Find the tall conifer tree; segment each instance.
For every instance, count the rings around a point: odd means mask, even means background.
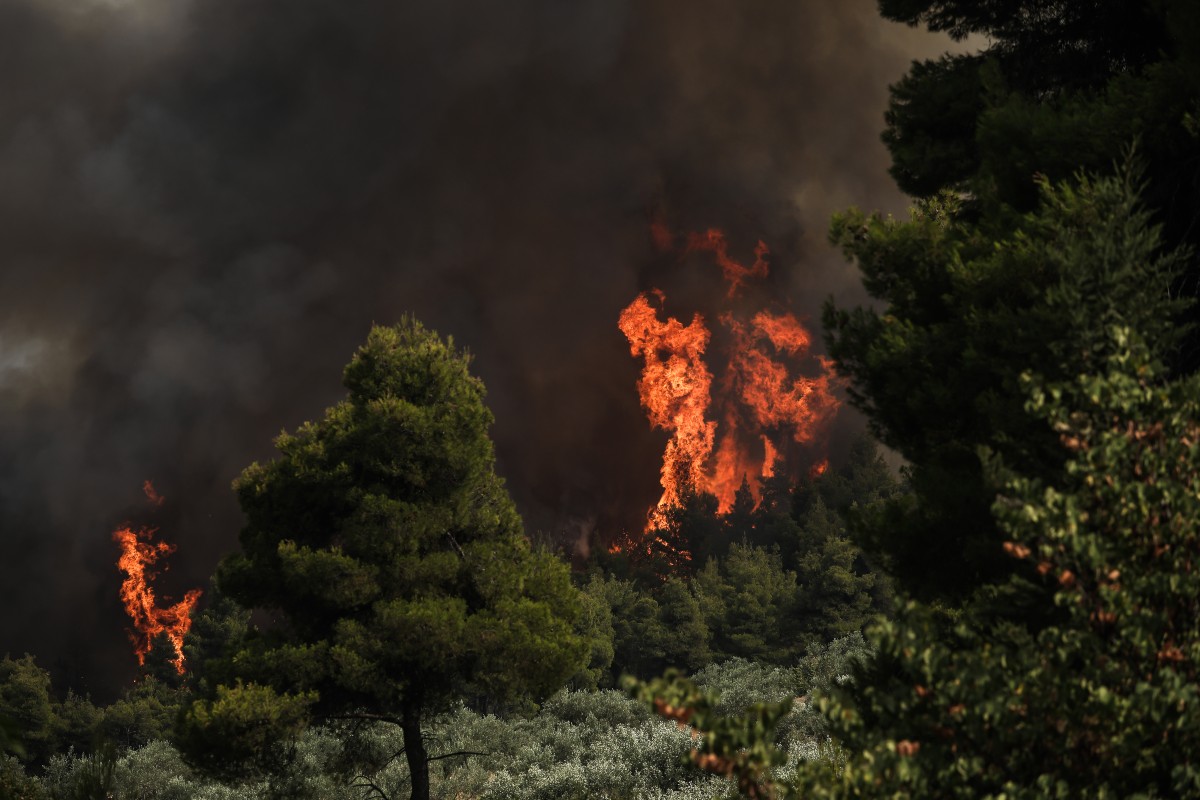
[[[556,689],[583,665],[586,645],[572,630],[581,605],[565,564],[549,553],[531,551],[514,506],[495,470],[483,384],[468,372],[468,357],[411,319],[393,327],[376,327],[345,370],[346,398],[321,418],[277,439],[278,459],[248,467],[234,485],[248,522],[240,537],[242,549],[222,562],[216,578],[222,593],[246,607],[266,610],[274,623],[246,640],[230,657],[211,664],[219,685],[214,698],[197,702],[180,728],[185,747],[195,760],[211,767],[269,745],[271,728],[295,732],[312,720],[353,719],[394,723],[402,729],[414,800],[429,798],[428,757],[421,726],[430,714],[463,697],[507,698],[527,694],[540,698]]]

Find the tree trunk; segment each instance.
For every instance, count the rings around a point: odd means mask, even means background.
[[[419,702],[406,700],[403,707],[402,726],[405,753],[411,776],[411,800],[429,800],[430,795],[428,759],[421,732],[421,711]]]

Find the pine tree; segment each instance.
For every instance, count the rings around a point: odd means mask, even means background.
[[[717,657],[738,657],[784,664],[795,658],[804,643],[798,640],[799,622],[795,611],[798,589],[796,572],[784,569],[779,553],[735,542],[725,557],[711,560],[692,579],[692,588],[712,637],[712,650]]]
[[[847,536],[841,519],[818,499],[807,515],[799,540],[796,564],[799,586],[795,612],[805,633],[826,642],[837,636],[861,630],[875,614],[873,590],[877,577],[874,573],[858,571],[859,550]]]
[[[1043,208],[1018,219],[992,239],[987,232],[999,223],[971,223],[956,218],[952,198],[925,204],[908,223],[851,213],[835,219],[834,236],[859,263],[868,289],[889,302],[886,312],[825,310],[832,350],[841,370],[853,379],[852,398],[868,415],[877,437],[912,462],[908,473],[914,496],[897,498],[862,539],[869,550],[882,553],[903,589],[922,599],[957,602],[978,585],[1003,580],[1013,566],[994,557],[1000,538],[989,509],[993,491],[982,471],[978,448],[992,448],[1023,473],[1047,477],[1061,469],[1064,456],[1046,425],[1025,409],[1020,380],[1027,369],[1053,380],[1065,380],[1093,367],[1103,349],[1103,324],[1120,321],[1142,331],[1157,357],[1169,358],[1184,333],[1174,322],[1184,305],[1168,297],[1175,271],[1147,265],[1145,219],[1132,214],[1131,199],[1083,187],[1052,192],[1043,180]],[[1140,299],[1150,289],[1164,300],[1150,309]],[[1108,237],[1097,237],[1097,227],[1111,227]]]
[[[1144,335],[1170,316],[1174,303],[1159,289],[1163,272],[1179,268],[1180,257],[1158,255],[1157,231],[1135,204],[1130,184],[1112,179],[1047,192],[1047,215],[1086,216],[1094,252],[1121,253],[1124,273],[1141,281],[1124,314],[1104,314],[1105,298],[1083,291],[1077,297],[1076,324],[1090,323],[1091,356],[1084,371],[1053,379],[1029,370],[1021,380],[1028,411],[1052,433],[1064,457],[1063,469],[1050,476],[1023,474],[994,451],[986,460],[985,477],[999,491],[992,508],[1001,540],[995,554],[1016,566],[1006,582],[976,592],[950,623],[928,606],[913,604],[876,634],[877,660],[856,674],[857,687],[826,707],[835,730],[855,756],[839,786],[818,778],[804,794],[849,796],[1194,797],[1200,790],[1200,693],[1197,686],[1200,646],[1200,570],[1194,559],[1200,527],[1200,376],[1173,376]],[[1081,282],[1097,268],[1094,259],[1075,261]]]
[[[216,769],[247,754],[264,756],[281,736],[293,735],[312,720],[352,719],[392,723],[402,728],[414,800],[428,798],[428,759],[422,727],[428,716],[460,697],[483,696],[495,699],[551,693],[584,664],[586,644],[572,629],[580,604],[565,565],[549,553],[531,551],[514,506],[496,473],[482,383],[468,373],[468,357],[411,319],[395,327],[375,327],[344,372],[348,398],[327,411],[323,418],[277,438],[278,459],[248,467],[234,485],[248,523],[240,535],[241,551],[224,559],[215,577],[221,592],[244,607],[267,610],[274,624],[252,636],[216,671],[230,681],[193,705],[180,730],[185,750],[201,765]]]

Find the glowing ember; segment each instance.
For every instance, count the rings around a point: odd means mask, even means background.
[[[180,675],[186,671],[182,648],[183,640],[192,623],[191,614],[201,595],[201,590],[189,590],[182,600],[166,608],[158,607],[154,592],[149,584],[155,574],[150,570],[160,558],[174,552],[175,548],[163,542],[151,541],[158,529],[121,527],[113,533],[113,538],[121,547],[122,552],[117,565],[126,576],[120,590],[121,598],[134,626],[129,635],[140,664],[144,664],[146,654],[153,648],[153,638],[164,634],[175,648],[176,656],[172,661]],[[163,499],[148,480],[143,487],[149,501],[157,506],[162,504]]]
[[[679,504],[690,493],[706,492],[717,496],[720,513],[728,513],[744,480],[757,500],[761,497],[761,481],[789,468],[795,473],[800,465],[788,464],[788,441],[817,450],[818,462],[811,470],[818,475],[827,467],[819,446],[840,405],[832,391],[837,380],[827,359],[810,356],[811,336],[793,314],[760,311],[747,320],[730,311],[719,315],[719,324],[729,331],[730,350],[724,354],[725,370],[716,386],[705,358],[712,334],[699,313],[686,326],[674,318],[660,319],[658,309],[665,305],[665,294],[656,289],[637,297],[620,315],[619,328],[629,341],[632,354],[645,360],[638,391],[651,424],[671,434],[662,459],[662,497],[649,512],[646,531],[665,528],[670,508]],[[730,258],[724,234],[711,230],[686,238],[686,252],[711,251],[729,286],[729,299],[750,280],[767,276],[769,249],[760,241],[755,248],[755,262],[749,268]],[[676,241],[664,224],[652,224],[652,238],[658,249],[668,249]],[[628,548],[628,542],[613,546],[618,550]],[[642,541],[641,548],[655,544]]]
[[[161,506],[165,499],[160,495],[158,493],[150,480],[146,480],[143,484],[143,491],[147,499],[152,505]]]

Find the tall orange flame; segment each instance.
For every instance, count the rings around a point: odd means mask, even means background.
[[[128,632],[140,665],[144,664],[146,654],[152,650],[154,636],[165,635],[175,649],[176,657],[171,660],[179,674],[185,673],[185,660],[182,649],[183,641],[192,624],[191,615],[202,593],[198,588],[188,591],[182,600],[166,608],[159,608],[150,582],[156,575],[150,570],[161,558],[174,552],[176,548],[164,542],[155,542],[151,540],[158,530],[154,528],[133,528],[126,526],[113,531],[113,539],[121,546],[121,555],[116,565],[126,575],[119,593],[134,628]],[[147,480],[142,488],[153,505],[162,505],[163,499]]]
[[[761,495],[761,479],[772,477],[786,465],[787,441],[821,450],[820,444],[841,403],[833,394],[837,379],[828,360],[810,355],[811,335],[793,314],[759,311],[747,320],[728,310],[717,318],[729,334],[730,345],[721,379],[716,385],[705,357],[712,337],[703,317],[697,313],[687,326],[671,316],[662,321],[656,308],[665,305],[665,293],[657,289],[639,295],[620,315],[618,326],[629,342],[632,354],[645,360],[638,390],[651,425],[669,432],[661,474],[662,496],[648,513],[647,532],[665,527],[669,511],[689,493],[706,492],[716,496],[721,514],[731,509],[738,489],[745,481],[757,501]],[[685,237],[685,252],[711,251],[729,286],[727,297],[732,298],[749,281],[768,275],[768,247],[760,240],[754,250],[755,260],[749,268],[729,257],[727,239],[718,229]],[[658,249],[671,249],[676,240],[663,223],[655,221],[650,232]],[[824,454],[817,451],[815,460],[820,464]]]
[[[664,491],[655,509],[650,512],[650,527],[663,527],[666,523],[665,511],[681,502],[685,490],[707,485],[706,466],[713,448],[716,423],[704,418],[712,400],[710,396],[712,377],[702,358],[711,336],[698,313],[687,327],[674,318],[661,323],[647,296],[642,294],[622,312],[618,325],[630,343],[631,354],[644,357],[643,374],[638,386],[642,401],[652,425],[670,432],[671,436],[664,452],[661,483]]]

